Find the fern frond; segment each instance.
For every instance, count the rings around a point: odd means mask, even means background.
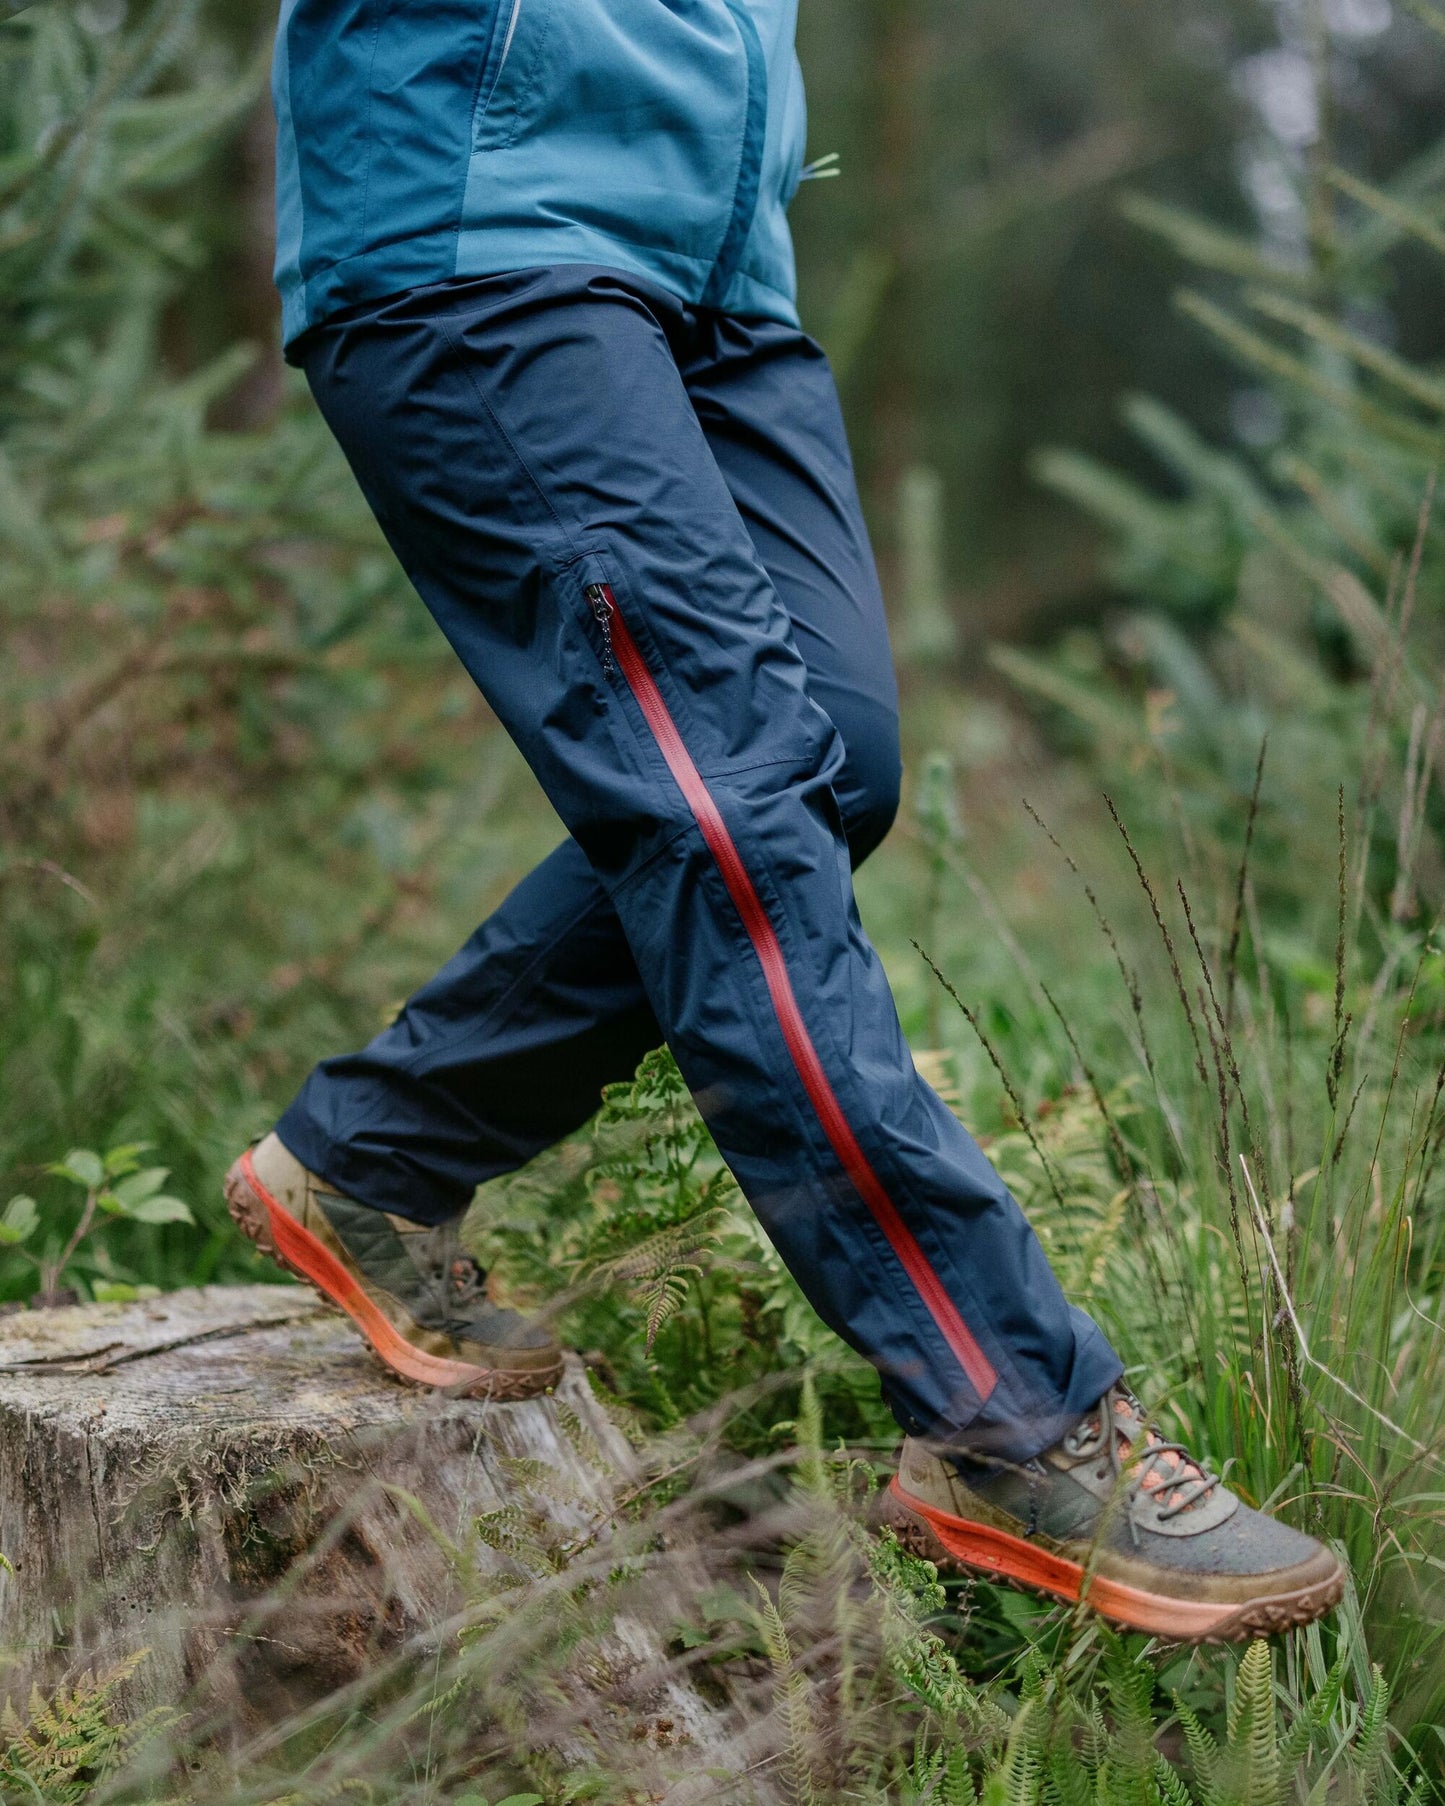
[[[660,1330],[682,1307],[686,1300],[690,1279],[701,1275],[702,1269],[696,1263],[684,1261],[656,1276],[640,1289],[640,1299],[646,1310],[644,1347],[650,1352]]]
[[[1037,1702],[1029,1702],[1022,1705],[1014,1721],[1003,1761],[996,1775],[1001,1789],[1000,1806],[1040,1806],[1043,1753],[1043,1722],[1045,1715]]]
[[[1237,1669],[1227,1720],[1227,1750],[1231,1795],[1242,1806],[1279,1806],[1281,1788],[1276,1726],[1272,1650],[1262,1638],[1250,1643]]]
[[[665,1223],[620,1252],[592,1265],[593,1275],[603,1281],[620,1282],[631,1290],[645,1310],[645,1343],[649,1352],[659,1331],[685,1304],[690,1283],[701,1275],[704,1268],[696,1257],[716,1247],[726,1226],[728,1213],[724,1205],[709,1201],[680,1220]]]
[[[477,1515],[473,1520],[474,1533],[484,1545],[505,1555],[533,1572],[545,1572],[556,1568],[557,1561],[554,1551],[538,1536],[535,1522],[525,1508],[513,1503]]]
[[[1194,1806],[1194,1800],[1182,1777],[1162,1753],[1155,1752],[1152,1776],[1161,1806]]]
[[[177,1723],[180,1715],[169,1708],[157,1708],[128,1723],[117,1716],[117,1691],[150,1655],[143,1649],[99,1672],[89,1670],[46,1700],[32,1687],[26,1723],[21,1724],[13,1708],[7,1708],[4,1725],[6,1740],[0,1752],[0,1780],[19,1784],[18,1798],[37,1798],[63,1806],[78,1806],[100,1780],[114,1773],[143,1743]]]
[[[1041,1653],[1036,1649],[1031,1648],[1026,1652],[1022,1666],[1020,1682],[1020,1696],[1025,1703],[1041,1703],[1045,1698],[1048,1671]]]
[[[1300,1712],[1281,1741],[1279,1754],[1282,1772],[1287,1776],[1306,1756],[1316,1735],[1324,1731],[1333,1717],[1341,1697],[1347,1666],[1347,1658],[1342,1654],[1335,1661],[1319,1690]]]
[[[942,1772],[938,1780],[937,1797],[940,1806],[977,1806],[978,1794],[965,1752],[954,1744],[945,1752]]]
[[[1174,1700],[1175,1710],[1185,1737],[1197,1784],[1197,1791],[1203,1806],[1222,1806],[1217,1784],[1220,1751],[1216,1740],[1194,1711],[1176,1695]]]
[[[1372,1666],[1372,1686],[1361,1712],[1360,1723],[1351,1753],[1352,1765],[1367,1791],[1379,1789],[1383,1774],[1388,1764],[1389,1707],[1390,1687],[1378,1663]]]
[[[1092,1785],[1096,1783],[1107,1762],[1110,1743],[1110,1734],[1102,1709],[1096,1698],[1089,1702],[1080,1754]]]
[[[796,1663],[786,1625],[778,1609],[757,1577],[750,1577],[761,1601],[755,1613],[765,1650],[773,1672],[779,1715],[786,1731],[785,1766],[790,1796],[795,1806],[815,1806],[818,1796],[814,1773],[815,1730],[809,1682]]]
[[[1077,1719],[1075,1713],[1068,1713],[1061,1722],[1055,1724],[1045,1755],[1042,1796],[1046,1806],[1090,1806],[1094,1796],[1094,1778],[1089,1769],[1079,1761],[1071,1732]]]
[[[1104,1669],[1121,1730],[1147,1741],[1153,1734],[1153,1703],[1155,1683],[1152,1670],[1145,1659],[1131,1657],[1120,1639],[1108,1634],[1105,1644]]]
[[[721,1210],[714,1206],[679,1221],[667,1224],[601,1264],[597,1272],[610,1278],[633,1283],[654,1280],[711,1245],[721,1230]]]

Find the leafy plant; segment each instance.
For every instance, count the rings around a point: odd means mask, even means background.
[[[141,1168],[140,1158],[150,1144],[134,1143],[111,1148],[102,1155],[90,1149],[73,1149],[64,1160],[46,1167],[46,1172],[79,1188],[84,1195],[78,1218],[68,1238],[37,1256],[24,1247],[40,1226],[40,1214],[34,1199],[24,1194],[13,1196],[0,1219],[0,1246],[10,1247],[38,1269],[39,1285],[33,1302],[41,1306],[62,1301],[60,1280],[87,1237],[103,1226],[107,1218],[153,1225],[195,1222],[188,1205],[163,1191],[170,1169],[157,1167]],[[94,1287],[97,1298],[137,1297],[138,1288],[103,1282]]]
[[[1186,418],[1147,394],[1124,399],[1124,422],[1165,480],[1166,492],[1076,451],[1054,448],[1038,455],[1035,474],[1106,527],[1108,572],[1117,605],[1100,632],[1078,632],[1048,655],[1000,646],[994,661],[1062,730],[1131,757],[1155,748],[1194,791],[1227,809],[1269,726],[1278,769],[1303,773],[1326,745],[1338,750],[1360,813],[1360,875],[1390,923],[1416,920],[1427,907],[1419,886],[1439,897],[1444,813],[1431,792],[1442,746],[1438,670],[1445,561],[1435,488],[1445,449],[1445,385],[1429,361],[1411,359],[1395,346],[1394,294],[1405,268],[1417,269],[1438,301],[1445,241],[1439,227],[1445,147],[1438,139],[1382,184],[1331,165],[1327,142],[1300,172],[1291,208],[1312,227],[1304,247],[1221,229],[1183,209],[1134,196],[1125,213],[1188,265],[1190,282],[1176,297],[1178,309],[1235,370],[1238,399],[1264,404],[1270,427],[1247,443],[1213,443]],[[1429,5],[1414,10],[1420,37],[1445,39],[1445,15]]]
[[[670,1053],[664,1047],[644,1057],[632,1081],[607,1087],[598,1116],[580,1135],[517,1173],[483,1188],[468,1226],[479,1252],[518,1301],[548,1304],[573,1345],[590,1350],[620,1397],[652,1427],[679,1424],[695,1411],[753,1384],[769,1399],[793,1395],[804,1370],[811,1367],[838,1417],[866,1437],[890,1439],[893,1429],[878,1400],[873,1372],[822,1326],[746,1205],[712,1141]],[[773,1447],[790,1422],[760,1401],[733,1419],[732,1433],[756,1447]]]
[[[626,1285],[645,1313],[644,1347],[650,1352],[660,1328],[684,1306],[689,1284],[705,1271],[698,1257],[719,1246],[723,1224],[739,1200],[735,1182],[719,1158],[670,1053],[661,1048],[643,1059],[632,1082],[606,1087],[596,1127],[602,1136],[620,1130],[621,1149],[591,1167],[590,1195],[597,1212],[594,1231],[574,1258],[574,1269],[589,1286]]]
[[[1250,1644],[1235,1669],[1224,1735],[1216,1737],[1186,1703],[1175,1707],[1187,1748],[1178,1762],[1160,1750],[1155,1675],[1150,1660],[1107,1637],[1097,1682],[1086,1687],[1072,1685],[1061,1672],[1032,1657],[1023,1666],[1018,1710],[973,1784],[968,1768],[935,1748],[924,1760],[920,1781],[949,1778],[953,1801],[1003,1806],[1050,1806],[1059,1801],[1091,1806],[1279,1806],[1318,1797],[1330,1785],[1361,1806],[1393,1806],[1402,1797],[1399,1776],[1381,1757],[1377,1731],[1382,1705],[1378,1684],[1361,1709],[1339,1714],[1340,1692],[1336,1675],[1286,1725],[1274,1689],[1272,1652],[1265,1641]]]
[[[0,1785],[7,1800],[42,1801],[47,1806],[77,1806],[143,1746],[177,1723],[178,1713],[161,1707],[127,1723],[120,1706],[120,1691],[149,1653],[142,1651],[101,1670],[89,1670],[48,1699],[33,1689],[23,1717],[8,1698],[0,1715]]]

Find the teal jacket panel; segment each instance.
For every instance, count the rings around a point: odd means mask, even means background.
[[[338,308],[449,278],[561,264],[601,264],[635,275],[692,304],[797,325],[793,255],[785,211],[801,174],[806,121],[803,85],[794,47],[797,0],[283,0],[272,74],[277,121],[277,279],[287,343]]]

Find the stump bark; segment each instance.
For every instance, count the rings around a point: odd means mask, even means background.
[[[10,1566],[0,1574],[0,1646],[9,1660],[0,1688],[22,1712],[32,1681],[43,1690],[82,1668],[150,1650],[126,1685],[128,1711],[205,1701],[214,1724],[253,1730],[356,1680],[388,1650],[444,1633],[456,1605],[458,1548],[483,1570],[509,1561],[504,1538],[491,1547],[474,1533],[478,1522],[516,1517],[558,1540],[599,1537],[617,1488],[631,1477],[630,1450],[598,1403],[575,1356],[554,1394],[516,1404],[456,1399],[402,1387],[374,1362],[347,1322],[292,1286],[202,1287],[143,1302],[29,1311],[0,1320],[0,1546]],[[696,1748],[700,1762],[726,1742],[721,1717],[669,1668],[655,1631],[639,1618],[611,1630],[611,1712],[621,1671],[633,1675],[629,1708]]]

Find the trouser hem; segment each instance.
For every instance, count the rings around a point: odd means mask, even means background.
[[[318,1128],[304,1105],[305,1089],[276,1123],[274,1131],[285,1147],[313,1174],[354,1202],[430,1227],[461,1217],[470,1205],[471,1193],[460,1195],[451,1188],[438,1188],[421,1168],[401,1173],[376,1154],[357,1152],[354,1148],[336,1143]]]

